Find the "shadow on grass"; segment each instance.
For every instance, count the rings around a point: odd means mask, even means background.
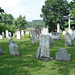
[[[0,75],[6,75],[4,74],[11,75],[21,75],[19,74],[24,75],[31,75],[31,71],[35,70],[36,71],[41,69],[45,67],[46,66],[42,65],[42,63],[38,60],[35,58],[34,57],[36,54],[38,46],[38,44],[32,44],[32,40],[31,42],[28,38],[27,42],[26,40],[14,40],[15,42],[18,46],[19,52],[21,56],[10,56],[9,48],[8,41],[9,40],[7,40],[0,42],[1,47],[2,45],[3,51],[7,54],[3,55],[0,55]]]

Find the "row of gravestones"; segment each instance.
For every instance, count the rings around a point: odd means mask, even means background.
[[[52,57],[50,57],[50,53],[49,46],[52,45],[53,45],[53,39],[48,35],[41,35],[39,38],[39,45],[36,56],[38,59],[45,60],[50,60],[54,58]],[[62,48],[57,52],[56,53],[56,60],[66,61],[70,61],[70,54],[68,54],[66,50],[63,48]],[[10,55],[14,55],[19,56],[18,45],[15,45],[17,44],[13,41],[14,40],[10,38],[9,41],[9,45]],[[69,38],[69,33],[66,33],[65,38],[68,39],[69,39],[68,36]],[[0,54],[3,54],[3,51],[1,47],[0,48]],[[65,42],[67,45],[66,41]],[[67,42],[68,42],[68,41],[67,40]]]
[[[0,33],[0,39],[2,39],[6,36],[7,37],[11,37],[11,32],[7,32],[9,31],[7,29],[4,34],[3,30],[1,35]]]
[[[49,42],[49,44],[51,43],[52,44],[53,43],[53,39],[60,38],[60,34],[58,34],[59,33],[53,32],[53,34],[52,37],[48,35],[40,35],[40,37],[41,39],[40,39],[40,43],[42,43],[43,46],[39,46],[38,51],[37,51],[37,58],[39,58],[39,59],[45,59],[46,60],[50,59],[50,55],[49,54],[51,53],[49,53],[49,48],[48,45],[46,44],[47,40]],[[56,53],[56,59],[59,60],[63,59],[63,61],[69,61],[70,60],[70,54],[67,53],[67,51],[64,48],[61,48],[58,53]],[[38,43],[37,32],[36,30],[31,30],[31,34],[32,34],[32,42],[33,44],[37,44]],[[68,32],[65,34],[65,46],[71,46],[71,35]],[[42,55],[42,53],[44,54],[44,53],[46,54],[45,52],[48,52],[47,55],[49,55],[49,56]],[[74,39],[74,46],[75,46],[75,39]],[[43,42],[43,39],[44,39],[44,42]],[[45,49],[47,47],[48,49]],[[45,50],[48,50],[48,51],[45,51]],[[39,55],[40,55],[40,58],[39,58]],[[57,37],[55,37],[56,35]],[[63,54],[61,54],[62,52]],[[61,55],[63,56],[61,57]],[[66,52],[64,53],[64,52]],[[58,54],[60,54],[58,55]],[[47,58],[47,57],[49,57]],[[66,58],[66,57],[68,57]],[[47,36],[48,36],[48,37]],[[48,39],[47,38],[48,38]],[[46,41],[45,40],[46,40]],[[51,59],[52,59],[52,58]]]
[[[15,31],[17,32],[13,33],[13,37],[17,37],[18,41],[22,36],[24,36],[24,30],[20,30],[22,31]],[[11,37],[11,32],[7,32],[9,31],[7,29],[4,34],[4,32],[3,31],[1,36],[0,34],[0,39],[2,39],[6,36],[7,37]],[[29,34],[29,32],[28,30],[25,34]]]

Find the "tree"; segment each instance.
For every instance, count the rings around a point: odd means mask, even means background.
[[[8,14],[4,13],[6,14],[1,14],[2,18],[2,23],[9,24],[11,24],[9,25],[13,24],[13,21],[14,19],[12,14]]]
[[[69,5],[67,1],[68,0],[46,0],[45,3],[46,4],[42,6],[42,14],[40,15],[43,19],[45,21],[45,25],[48,26],[50,31],[55,31],[56,27],[57,27],[57,23],[59,23],[62,30],[64,30],[64,24],[67,20],[68,22],[69,9]]]
[[[16,27],[16,28],[20,29],[18,30],[24,29],[27,27],[25,26],[27,23],[25,19],[25,15],[23,18],[21,15],[15,20],[14,19],[14,24]]]

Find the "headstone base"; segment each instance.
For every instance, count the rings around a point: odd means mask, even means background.
[[[48,58],[50,57],[40,57],[37,59],[46,61],[51,60],[54,58],[52,57]]]

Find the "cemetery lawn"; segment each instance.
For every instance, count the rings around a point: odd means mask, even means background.
[[[32,44],[32,41],[28,38],[21,38],[21,40],[16,40],[16,38],[13,38],[13,39],[16,43],[18,45],[20,56],[10,56],[8,41],[8,39],[6,38],[2,39],[4,40],[0,40],[0,46],[2,47],[5,54],[4,55],[0,55],[0,75],[75,75],[75,48],[73,43],[75,42],[72,40],[72,46],[67,46],[65,47],[65,43],[64,39],[59,40],[55,40],[54,43],[54,45],[52,46],[50,46],[50,56],[53,57],[54,57],[54,59],[49,61],[45,61],[37,60],[37,58],[35,58],[38,46],[40,45],[38,44]],[[60,48],[65,48],[69,54],[71,54],[71,61],[64,62],[62,61],[56,61],[55,54]]]

